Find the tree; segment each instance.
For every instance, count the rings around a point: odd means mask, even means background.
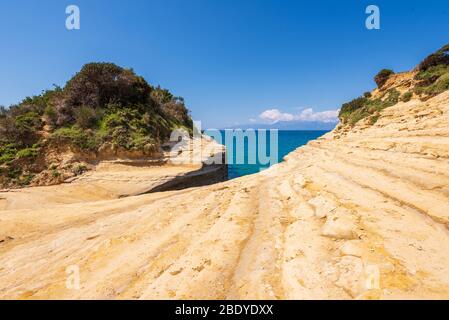
[[[386,83],[390,76],[394,74],[394,71],[389,69],[382,69],[375,77],[374,79],[379,89],[382,88],[385,83]]]
[[[83,66],[83,68],[69,81],[64,89],[65,99],[66,104],[74,107],[81,106],[87,106],[97,108],[112,103],[116,103],[124,105],[128,105],[151,102],[150,100],[151,86],[141,77],[136,75],[132,70],[123,68],[111,63],[90,63]]]

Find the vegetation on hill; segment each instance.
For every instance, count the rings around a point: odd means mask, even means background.
[[[369,121],[373,124],[377,121],[378,117],[380,111],[386,108],[394,105],[399,102],[400,93],[395,89],[389,89],[384,95],[379,98],[365,97],[367,96],[360,97],[342,105],[340,112],[339,117],[342,122],[346,124],[355,125],[359,121],[364,118],[371,117]]]
[[[394,71],[389,69],[382,69],[375,77],[374,79],[378,87],[378,88],[382,88],[385,83],[386,83],[390,76],[394,74]]]
[[[424,100],[437,95],[449,89],[449,44],[429,56],[420,63],[418,67],[418,72],[415,77],[417,83],[414,89],[415,94],[421,96]]]
[[[400,101],[407,102],[411,100],[415,95],[424,101],[449,89],[449,45],[447,45],[425,58],[418,66],[413,80],[409,87],[409,90],[401,94],[396,88],[385,85],[388,80],[394,73],[392,70],[386,69],[381,70],[374,78],[379,90],[377,94],[373,98],[373,94],[368,92],[362,96],[342,105],[339,116],[341,122],[344,124],[354,125],[362,119],[368,119],[368,123],[374,124],[378,120],[381,110],[394,105]]]
[[[130,69],[123,68],[111,63],[88,63],[62,88],[56,86],[50,90],[43,91],[41,95],[26,98],[21,102],[8,108],[0,107],[0,185],[5,186],[27,185],[38,172],[48,169],[49,164],[44,162],[37,165],[52,148],[57,148],[63,145],[79,152],[96,152],[107,143],[114,150],[135,151],[148,151],[155,150],[167,139],[174,128],[179,127],[191,128],[192,122],[183,99],[175,96],[167,90],[149,85],[144,78],[137,75]],[[74,171],[79,172],[78,167]]]

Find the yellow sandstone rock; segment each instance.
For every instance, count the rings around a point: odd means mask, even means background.
[[[12,205],[14,194],[0,200],[4,209],[0,213],[0,239],[9,239],[0,243],[0,297],[36,299],[56,298],[117,299],[391,299],[406,298],[449,299],[449,91],[424,102],[413,99],[383,110],[375,125],[358,124],[352,128],[340,128],[293,152],[281,163],[263,172],[210,186],[119,198],[110,197],[103,189],[91,189],[90,195],[66,194],[61,199],[56,188],[39,203],[37,193],[40,189],[26,189],[16,194],[21,204]],[[67,286],[68,278],[79,270],[79,287]],[[110,183],[118,184],[116,174]]]

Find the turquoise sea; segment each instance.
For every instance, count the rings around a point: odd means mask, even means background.
[[[231,179],[238,177],[255,173],[267,168],[276,163],[271,163],[265,164],[262,158],[262,163],[257,155],[259,148],[259,136],[257,133],[255,146],[249,147],[248,139],[244,139],[244,159],[243,163],[238,163],[237,158],[237,144],[236,139],[226,139],[226,134],[222,130],[223,141],[217,141],[224,144],[227,146],[228,168],[228,177]],[[297,148],[306,144],[308,141],[313,140],[327,133],[329,131],[286,131],[278,130],[278,136],[277,153],[273,154],[274,150],[270,150],[270,135],[268,131],[266,131],[266,138],[261,139],[266,144],[265,148],[267,156],[273,156],[277,163],[283,161],[283,157]],[[252,163],[249,160],[253,155],[256,159],[256,163]],[[230,152],[231,148],[235,151]]]

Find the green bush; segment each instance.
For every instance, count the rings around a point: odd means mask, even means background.
[[[35,112],[31,111],[24,114],[20,115],[15,118],[15,124],[16,128],[22,131],[34,131],[38,130],[41,126],[42,124],[40,115]]]
[[[435,91],[438,93],[445,92],[443,91],[449,90],[449,73],[445,73],[447,74],[442,75],[436,82],[434,86],[435,87]]]
[[[443,75],[449,73],[449,66],[445,65],[437,65],[439,66],[434,66],[429,68],[424,71],[420,71],[415,77],[416,78],[414,79],[419,81],[418,86],[423,87],[429,86],[433,84]]]
[[[76,175],[80,175],[87,171],[88,169],[85,165],[81,164],[79,164],[75,166],[72,170],[72,172]]]
[[[158,87],[154,88],[151,94],[152,97],[159,106],[165,115],[174,119],[179,125],[188,127],[192,127],[192,121],[189,114],[189,110],[186,108],[184,99],[181,97],[176,97],[172,94],[166,89],[162,89],[159,85]]]
[[[401,100],[401,101],[406,102],[410,101],[413,96],[413,93],[409,91],[407,92],[406,92],[402,95]]]
[[[394,71],[389,69],[382,69],[375,77],[374,79],[378,87],[379,88],[383,87],[383,86],[389,78],[390,76],[394,74]]]
[[[0,145],[0,164],[3,164],[8,163],[12,161],[16,158],[17,150],[18,152],[18,146],[15,144],[12,143],[8,144]]]
[[[64,93],[66,97],[66,103],[71,106],[87,106],[95,108],[102,107],[110,103],[117,103],[124,106],[137,104],[141,103],[145,104],[151,102],[151,88],[147,82],[141,77],[137,76],[132,70],[123,68],[111,63],[90,63],[83,66],[83,68],[69,81],[64,89]]]
[[[341,122],[353,125],[359,121],[367,118],[369,123],[373,124],[376,123],[380,116],[380,111],[396,104],[400,101],[408,102],[412,99],[414,93],[420,96],[424,99],[437,95],[449,89],[449,45],[446,45],[435,53],[426,58],[418,67],[415,77],[415,86],[401,96],[400,92],[394,88],[387,91],[384,87],[386,82],[395,73],[391,70],[387,69],[382,70],[375,76],[375,80],[383,95],[379,98],[374,99],[370,93],[366,93],[362,96],[342,105],[339,115]]]
[[[110,114],[106,115],[101,124],[102,127],[106,130],[110,130],[119,127],[127,128],[131,125],[131,121],[135,118],[139,116],[136,111],[135,111],[128,109],[123,109]]]
[[[7,171],[6,175],[9,179],[13,179],[18,180],[22,174],[22,170],[19,168],[11,168]]]
[[[414,89],[414,92],[424,100],[437,95],[449,89],[448,83],[449,73],[449,46],[448,44],[434,54],[425,59],[420,65],[418,69],[419,71],[414,79],[419,81],[417,85]]]
[[[399,91],[395,89],[390,89],[387,93],[387,95],[383,102],[384,104],[384,108],[392,106],[398,103],[399,101],[400,95],[401,95]]]
[[[428,97],[432,97],[437,95],[447,90],[449,90],[449,73],[442,75],[435,83],[429,86],[423,87],[419,87],[415,88],[415,92],[419,95],[424,95]]]
[[[376,114],[372,116],[369,118],[369,122],[372,126],[373,125],[377,122],[380,117],[380,114]]]
[[[39,149],[32,147],[30,148],[23,149],[17,152],[16,157],[18,159],[26,159],[24,158],[32,159],[38,156],[38,153]]]
[[[161,88],[162,87],[158,86],[155,89],[154,87],[151,93],[151,97],[160,105],[162,105],[170,102],[175,98],[174,96],[169,90]]]
[[[15,159],[15,155],[7,154],[0,154],[0,164],[5,164],[6,162],[6,164],[14,160]]]
[[[340,111],[339,117],[341,118],[352,113],[356,110],[361,108],[364,107],[368,100],[369,99],[362,97],[361,97],[354,99],[348,103],[344,103],[341,108]]]
[[[60,128],[53,133],[50,140],[63,141],[68,142],[82,149],[95,150],[99,145],[99,140],[95,133],[91,131],[82,130],[78,127],[74,126],[72,127]]]
[[[50,172],[52,173],[52,177],[55,178],[59,177],[60,176],[60,172],[58,170],[54,169]]]
[[[371,123],[375,123],[379,117],[379,112],[384,109],[392,106],[398,103],[400,95],[399,91],[395,89],[391,89],[386,92],[383,98],[369,99],[362,97],[355,99],[348,103],[343,104],[339,114],[340,120],[344,123],[349,123],[350,125],[354,125],[361,120],[372,116]]]
[[[56,110],[53,106],[49,105],[45,108],[44,113],[46,123],[51,125],[53,126],[56,124],[57,120],[57,114]]]
[[[418,69],[420,72],[428,70],[430,68],[435,67],[441,65],[449,65],[449,44],[444,46],[441,49],[425,58],[418,66]]]
[[[11,118],[12,124],[5,133],[5,137],[10,140],[26,146],[30,146],[38,141],[39,137],[38,131],[42,129],[43,124],[41,120],[41,116],[33,111],[29,111]]]
[[[82,106],[78,108],[77,108],[75,112],[75,121],[77,125],[81,128],[85,129],[94,127],[100,117],[99,112],[97,112],[94,108],[87,106]]]
[[[192,121],[183,98],[174,96],[169,90],[158,87],[154,88],[130,69],[123,68],[111,63],[88,63],[62,88],[56,87],[51,90],[44,91],[39,95],[23,99],[19,104],[4,108],[0,107],[0,162],[2,166],[0,174],[1,183],[9,179],[19,183],[18,177],[10,177],[6,175],[15,159],[32,159],[48,146],[71,145],[83,150],[97,150],[105,142],[131,150],[150,150],[165,142],[175,127],[186,127],[191,131]],[[27,163],[21,162],[23,172],[28,172]]]
[[[48,106],[52,106],[55,102],[61,98],[62,94],[62,89],[58,86],[54,86],[54,89],[48,90],[43,91],[41,95],[31,97],[27,97],[19,104],[23,106],[28,106],[41,115]]]
[[[26,186],[29,185],[35,176],[34,174],[30,173],[26,174],[22,174],[18,179],[18,184],[22,186]]]

